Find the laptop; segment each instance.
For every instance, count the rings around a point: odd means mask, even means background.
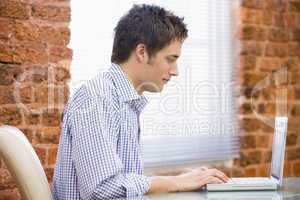
[[[272,157],[270,177],[263,177],[235,178],[231,178],[227,183],[215,184],[207,184],[206,188],[208,192],[209,191],[228,191],[251,190],[276,190],[282,186],[284,161],[285,149],[287,129],[287,121],[288,121],[287,117],[275,117],[275,123],[274,136],[272,148]]]

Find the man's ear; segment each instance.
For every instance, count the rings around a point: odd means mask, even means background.
[[[143,63],[147,63],[149,58],[146,47],[146,45],[141,43],[137,45],[135,50],[135,54],[138,61],[139,62]]]

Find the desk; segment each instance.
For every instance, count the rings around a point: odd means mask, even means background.
[[[174,193],[155,195],[146,196],[143,200],[281,200],[285,199],[292,200],[300,200],[300,177],[295,177],[289,178],[284,179],[284,183],[282,188],[277,191],[248,191],[240,192],[242,191],[230,192],[208,192],[204,191],[194,192]]]

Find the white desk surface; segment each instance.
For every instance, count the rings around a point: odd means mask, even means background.
[[[133,200],[284,200],[282,199],[291,200],[300,200],[300,177],[293,177],[289,178],[285,178],[283,188],[277,191],[256,191],[222,192],[208,192],[204,191],[194,192],[172,193],[145,196],[140,198],[136,198]]]

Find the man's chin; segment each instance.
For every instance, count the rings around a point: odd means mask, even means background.
[[[153,93],[158,93],[162,92],[163,88],[163,86],[159,87],[155,87],[147,88],[147,90],[145,91]]]

